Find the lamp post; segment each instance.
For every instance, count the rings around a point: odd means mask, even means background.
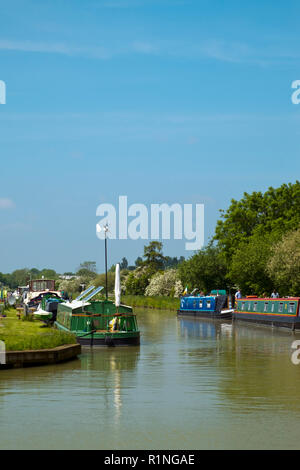
[[[107,238],[108,226],[107,224],[102,227],[98,224],[97,225],[97,232],[99,232],[104,231],[105,237],[105,274],[106,292],[106,300],[108,300],[108,287],[107,268]]]

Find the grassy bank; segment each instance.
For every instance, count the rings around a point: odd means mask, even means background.
[[[48,349],[53,348],[67,344],[72,344],[76,343],[76,339],[74,335],[60,331],[50,327],[44,327],[42,322],[37,320],[31,321],[25,321],[17,319],[16,310],[14,309],[6,309],[5,312],[6,318],[0,318],[0,340],[5,342],[6,351],[18,351],[44,349]]]
[[[157,297],[139,296],[130,295],[122,296],[122,303],[135,307],[140,307],[158,309],[171,310],[175,310],[179,309],[180,303],[178,298],[158,296]]]

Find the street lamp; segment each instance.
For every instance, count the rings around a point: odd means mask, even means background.
[[[108,300],[108,289],[107,270],[107,238],[108,226],[107,224],[102,227],[98,224],[97,224],[96,228],[98,233],[102,231],[104,231],[105,237],[105,273],[106,291],[106,300]]]

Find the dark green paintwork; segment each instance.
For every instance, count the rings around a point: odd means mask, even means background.
[[[246,299],[238,299],[237,304],[236,312],[247,313],[263,314],[284,315],[292,315],[296,316],[298,308],[299,299],[295,298],[285,299],[260,299],[256,298],[254,299],[248,298],[250,299],[244,298]]]
[[[94,341],[108,337],[118,338],[124,340],[140,336],[139,334],[136,317],[130,306],[121,305],[117,308],[113,302],[108,300],[102,300],[98,301],[92,301],[85,305],[81,305],[76,308],[72,304],[62,303],[58,305],[57,319],[55,324],[60,329],[66,330],[76,334],[78,338],[83,337],[87,339],[93,336]],[[117,317],[117,330],[110,332],[109,322]]]

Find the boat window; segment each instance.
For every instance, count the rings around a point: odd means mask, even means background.
[[[193,303],[193,308],[196,308],[196,300],[194,300]]]
[[[271,312],[274,312],[275,305],[274,301],[271,306]]]
[[[295,305],[294,303],[290,303],[288,308],[288,312],[290,313],[294,313],[294,309]]]
[[[251,309],[251,303],[249,300],[248,305],[248,311],[252,310]]]
[[[199,308],[202,308],[203,306],[203,302],[201,299],[199,302]]]
[[[257,302],[254,302],[254,306],[253,310],[256,311],[257,311]]]
[[[280,302],[279,306],[279,310],[277,311],[282,312],[283,312],[283,302]]]
[[[211,308],[211,302],[209,299],[207,302],[207,308]]]
[[[265,302],[264,307],[264,312],[267,312],[268,308],[268,302]]]
[[[245,308],[245,302],[242,302],[242,304],[241,309],[244,310]]]

